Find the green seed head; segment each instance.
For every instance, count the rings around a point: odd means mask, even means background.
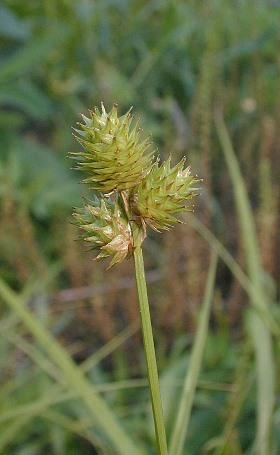
[[[84,123],[79,123],[80,129],[76,129],[76,138],[84,148],[83,152],[70,154],[78,161],[78,168],[86,172],[89,176],[82,181],[89,184],[98,194],[93,201],[88,201],[83,209],[76,209],[74,216],[77,224],[84,233],[79,237],[90,243],[92,249],[99,252],[97,259],[111,257],[110,267],[132,254],[134,248],[145,239],[147,225],[157,231],[168,230],[176,223],[181,221],[175,216],[181,212],[192,209],[183,203],[197,195],[195,184],[199,181],[191,175],[189,166],[184,169],[185,158],[174,167],[170,166],[171,156],[160,165],[154,158],[154,152],[149,150],[150,145],[147,139],[141,142],[139,129],[137,124],[131,129],[132,118],[129,110],[125,115],[118,117],[117,106],[113,106],[111,112],[107,113],[102,103],[101,113],[96,107],[94,111],[89,111],[90,117],[82,116]]]
[[[132,254],[133,244],[131,229],[127,219],[117,203],[113,203],[110,199],[97,198],[92,201],[87,201],[86,205],[81,209],[77,209],[73,215],[76,221],[76,223],[84,233],[79,237],[90,243],[93,250],[99,250],[99,254],[95,259],[99,260],[106,257],[113,256],[109,268]]]
[[[107,113],[102,103],[102,107],[101,114],[97,108],[93,111],[89,111],[90,117],[82,116],[84,123],[78,123],[80,129],[75,129],[76,135],[76,139],[82,144],[84,151],[77,153],[70,153],[78,162],[78,169],[85,171],[89,176],[83,182],[88,183],[90,187],[105,194],[110,194],[113,190],[120,191],[130,189],[142,180],[149,172],[152,166],[153,151],[149,151],[150,147],[150,143],[148,138],[141,141],[140,136],[141,132],[137,124],[131,129],[132,118],[130,109],[125,115],[118,117],[117,107],[116,103],[112,108],[111,112]]]
[[[175,167],[170,168],[171,157],[170,157],[159,166],[157,161],[153,166],[149,174],[145,176],[138,185],[131,190],[130,197],[130,203],[132,210],[138,218],[156,231],[169,230],[175,223],[180,222],[174,215],[183,211],[190,211],[190,207],[183,205],[184,201],[197,195],[196,190],[192,185],[199,181],[190,174],[190,166],[184,169],[185,157]]]

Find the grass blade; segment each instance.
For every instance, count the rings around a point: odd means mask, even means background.
[[[242,175],[225,125],[223,120],[222,115],[217,115],[216,120],[217,131],[229,172],[232,183],[236,206],[244,247],[249,277],[256,291],[261,296],[260,303],[264,309],[268,309],[268,299],[262,285],[262,269],[253,215]],[[271,425],[275,399],[274,382],[274,364],[271,335],[266,325],[257,313],[252,313],[248,316],[250,317],[249,326],[256,354],[257,383],[258,387],[257,406],[257,430],[255,444],[256,452],[260,455],[266,455],[270,453],[270,449]]]
[[[187,219],[187,222],[197,231],[219,256],[227,266],[237,280],[248,295],[252,304],[257,312],[263,319],[273,334],[280,340],[280,328],[273,316],[273,312],[265,306],[263,306],[263,301],[262,297],[255,288],[251,281],[233,257],[212,232],[196,217],[189,212]]]
[[[31,312],[1,278],[0,280],[0,295],[4,301],[17,315],[21,319],[37,341],[47,353],[50,359],[55,362],[63,373],[69,386],[76,391],[88,409],[91,415],[93,423],[97,425],[105,436],[109,439],[119,454],[128,453],[132,455],[141,455],[141,450],[137,448],[120,424],[113,413],[108,407],[104,399],[99,396],[80,370],[68,355],[66,351],[61,347],[55,339],[36,319]]]
[[[183,390],[177,417],[171,437],[170,448],[170,455],[181,455],[183,452],[183,448],[186,436],[192,405],[200,371],[205,344],[208,331],[209,318],[217,267],[217,254],[213,252],[211,259],[204,297],[193,347],[191,355],[190,364],[185,378]]]

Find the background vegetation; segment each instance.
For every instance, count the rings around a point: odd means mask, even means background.
[[[14,455],[115,454],[117,442],[135,445],[135,453],[154,454],[154,438],[131,260],[106,272],[106,263],[95,263],[82,244],[73,241],[78,232],[71,223],[71,206],[81,205],[81,195],[88,195],[85,186],[78,185],[79,175],[71,170],[67,154],[78,149],[69,129],[78,119],[78,114],[103,101],[108,111],[116,101],[124,113],[132,105],[146,132],[151,133],[163,159],[171,152],[176,163],[185,153],[194,172],[204,179],[194,215],[184,217],[187,223],[162,236],[151,234],[144,244],[146,266],[168,437],[170,438],[203,298],[211,249],[217,250],[219,256],[209,329],[186,440],[185,454],[277,454],[280,450],[279,318],[280,108],[280,6],[278,1],[251,0],[172,0],[80,0],[2,0],[0,7],[0,296],[1,300],[0,343],[0,453]]]

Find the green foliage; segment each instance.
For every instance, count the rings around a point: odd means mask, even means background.
[[[73,206],[77,206],[82,195],[94,200],[94,195],[83,185],[77,186],[77,174],[69,170],[68,152],[78,152],[70,131],[80,111],[87,116],[87,108],[103,102],[107,109],[116,101],[122,114],[132,106],[143,127],[159,147],[163,160],[171,153],[176,163],[186,154],[194,172],[203,178],[200,202],[195,216],[186,213],[184,226],[178,226],[164,237],[151,234],[145,243],[148,273],[167,433],[170,442],[185,379],[188,375],[199,306],[203,299],[208,263],[208,243],[220,256],[205,349],[196,385],[183,454],[194,455],[201,453],[220,454],[278,453],[280,445],[279,422],[279,285],[279,110],[279,29],[280,11],[278,2],[254,1],[153,1],[133,0],[41,1],[3,0],[0,11],[0,275],[18,294],[7,294],[19,303],[16,308],[8,305],[6,293],[1,293],[0,350],[0,453],[13,455],[115,454],[114,430],[93,419],[95,393],[134,449],[153,455],[154,435],[144,363],[139,352],[130,260],[107,272],[105,284],[101,262],[96,268],[91,253],[86,254],[78,242],[72,242],[78,232],[69,222]],[[55,351],[22,322],[22,310],[49,335]],[[222,109],[231,143],[220,141],[214,120]],[[129,335],[119,336],[125,326],[133,327]],[[78,381],[86,382],[82,399]],[[66,379],[69,366],[76,372]],[[57,346],[63,358],[54,358]]]

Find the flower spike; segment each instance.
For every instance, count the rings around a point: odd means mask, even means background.
[[[149,172],[152,166],[154,151],[150,151],[150,144],[148,138],[141,141],[140,136],[140,131],[137,124],[131,129],[132,118],[131,109],[124,115],[118,118],[117,106],[115,103],[110,113],[107,113],[102,102],[101,107],[101,113],[96,107],[93,111],[89,111],[90,117],[82,116],[83,123],[78,123],[79,129],[74,129],[76,139],[83,147],[85,151],[70,154],[78,163],[77,169],[85,171],[89,176],[82,181],[88,183],[92,189],[108,194],[115,190],[120,191],[131,188],[141,181]]]
[[[97,198],[92,201],[86,201],[84,208],[78,209],[73,213],[76,223],[83,232],[80,238],[90,243],[93,250],[99,250],[99,255],[94,259],[99,260],[106,257],[113,256],[109,268],[115,264],[130,256],[133,250],[133,243],[131,229],[129,224],[118,204],[114,203],[109,199]]]
[[[180,222],[174,215],[180,212],[192,210],[187,206],[183,205],[184,201],[197,195],[196,189],[192,186],[199,181],[190,174],[190,166],[184,169],[185,157],[177,165],[172,168],[170,166],[171,156],[159,166],[158,161],[155,162],[149,174],[135,187],[131,190],[130,197],[130,203],[132,210],[138,219],[140,218],[141,224],[145,223],[157,231],[166,230],[170,230],[174,224]]]
[[[142,243],[146,235],[146,225],[157,231],[170,230],[175,223],[182,222],[175,216],[181,212],[191,210],[189,206],[184,205],[185,201],[197,195],[197,190],[194,186],[199,180],[191,175],[190,167],[184,168],[185,162],[185,157],[175,166],[171,168],[171,156],[160,165],[159,158],[154,158],[154,151],[150,151],[150,138],[140,140],[140,129],[137,122],[131,127],[132,120],[131,109],[124,115],[119,118],[116,103],[108,114],[101,102],[101,111],[97,108],[89,112],[90,117],[82,116],[83,123],[78,123],[80,129],[75,129],[77,139],[84,148],[83,152],[70,154],[78,161],[78,169],[84,170],[89,176],[82,181],[89,184],[91,188],[99,192],[93,201],[87,201],[84,209],[77,209],[74,215],[77,224],[84,233],[79,237],[91,244],[91,248],[99,252],[96,259],[112,257],[110,267],[115,264],[130,256],[138,245]]]

